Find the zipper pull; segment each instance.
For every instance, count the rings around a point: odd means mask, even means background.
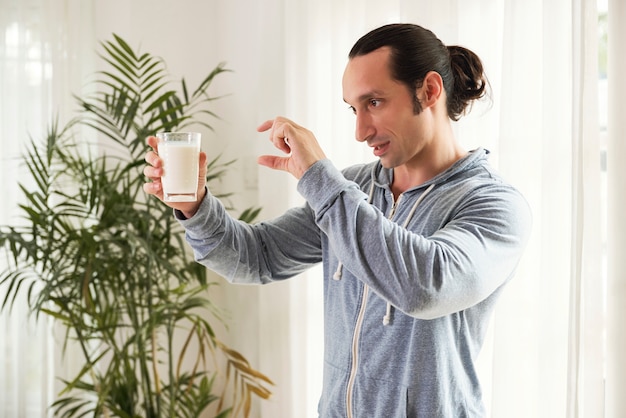
[[[403,194],[400,194],[397,199],[394,198],[391,210],[388,216],[388,219],[392,219],[395,214],[397,208],[403,196]]]

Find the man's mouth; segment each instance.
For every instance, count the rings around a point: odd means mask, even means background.
[[[379,157],[385,153],[389,147],[389,142],[384,142],[386,143],[380,143],[372,146],[374,155],[378,157]]]

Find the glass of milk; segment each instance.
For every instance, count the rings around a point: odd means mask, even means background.
[[[156,135],[159,141],[157,151],[163,163],[163,175],[161,179],[164,197],[164,201],[171,202],[189,202],[197,200],[197,195],[199,168],[199,155],[201,143],[201,134],[194,132],[163,132]]]

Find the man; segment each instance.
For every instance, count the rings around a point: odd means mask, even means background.
[[[343,97],[356,116],[356,139],[370,146],[378,161],[338,171],[325,156],[312,132],[281,116],[258,126],[285,156],[260,156],[258,162],[267,167],[287,171],[299,179],[298,190],[308,203],[275,219],[249,226],[233,220],[201,181],[198,203],[171,203],[198,261],[234,282],[263,284],[289,278],[322,261],[324,270],[325,351],[324,382],[319,407],[320,417],[483,417],[485,412],[474,364],[497,298],[512,276],[529,235],[531,216],[524,198],[487,165],[487,150],[464,151],[454,136],[450,120],[457,120],[474,100],[484,96],[487,83],[479,57],[463,47],[443,45],[430,31],[413,24],[393,24],[374,29],[353,45],[343,77]],[[161,198],[161,161],[152,150],[146,156],[146,192]],[[201,168],[206,169],[206,155],[200,155]],[[156,149],[154,137],[147,142]]]

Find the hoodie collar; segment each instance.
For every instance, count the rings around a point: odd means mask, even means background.
[[[432,184],[438,184],[446,182],[450,178],[458,173],[463,172],[477,165],[488,158],[489,151],[481,147],[477,148],[477,149],[469,151],[467,155],[457,161],[450,167],[446,170],[440,173],[431,179],[417,186],[410,189],[411,190],[428,187]],[[376,186],[385,188],[390,187],[393,180],[393,169],[385,169],[378,160],[376,169],[378,173],[376,177]]]

